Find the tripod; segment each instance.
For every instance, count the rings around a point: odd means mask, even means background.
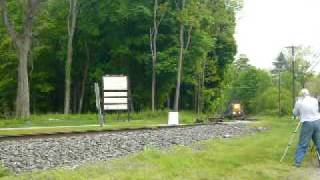
[[[316,154],[317,159],[318,163],[318,167],[320,167],[320,155],[315,145],[313,144],[310,149],[311,152],[315,152]]]
[[[301,122],[300,120],[297,126],[290,137],[287,147],[286,147],[284,152],[280,160],[280,163],[282,163],[287,154],[287,153],[293,142],[298,130],[300,127],[302,123]],[[318,151],[316,149],[315,152],[316,150],[316,155],[319,165],[320,168],[320,156]],[[314,145],[313,147],[312,145],[311,150],[314,149]]]
[[[287,147],[286,147],[284,152],[280,160],[280,163],[282,163],[287,153],[293,142],[297,132],[301,125],[301,124],[300,120],[297,126],[290,137]]]

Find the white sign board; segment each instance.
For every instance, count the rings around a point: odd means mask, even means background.
[[[104,98],[104,102],[106,103],[113,104],[127,104],[128,102],[127,98]]]
[[[103,77],[103,109],[106,110],[128,110],[128,91],[127,93],[128,87],[128,83],[127,76],[120,76],[122,75],[116,76],[107,75]]]
[[[104,76],[103,79],[103,90],[127,90],[128,83],[127,80],[127,76]]]
[[[104,92],[104,97],[127,97],[128,96],[127,92]]]
[[[104,110],[127,110],[128,109],[128,105],[126,104],[110,104],[108,105],[104,105]]]

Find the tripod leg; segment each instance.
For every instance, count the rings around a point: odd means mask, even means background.
[[[318,167],[320,167],[320,155],[318,151],[318,149],[315,144],[313,144],[312,149],[314,152],[315,150],[316,158],[318,163]]]
[[[313,145],[310,145],[308,149],[309,149],[312,156],[312,158],[315,152],[317,163],[318,161],[318,165],[320,168],[320,161],[318,152],[316,147],[315,144],[311,144]],[[313,161],[313,158],[312,159]]]
[[[320,157],[319,150],[317,145],[319,142],[319,136],[317,134],[313,134],[312,138],[313,142],[313,150],[315,151],[317,162],[318,160],[318,167],[320,167]]]
[[[318,150],[316,150],[316,154],[318,162],[318,166],[320,169],[320,156]]]
[[[288,151],[294,140],[296,134],[301,124],[301,122],[299,122],[297,126],[293,132],[290,138],[287,146],[280,160],[280,162],[281,164],[284,159]]]

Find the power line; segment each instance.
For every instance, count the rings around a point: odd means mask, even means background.
[[[316,58],[315,63],[314,61],[313,65],[309,66],[311,67],[307,69],[310,69],[306,71],[308,72],[309,70],[311,72],[319,65],[320,61],[320,51]]]
[[[310,67],[308,69],[312,70],[311,71],[319,64],[320,58],[319,60],[320,54],[320,49],[318,49],[315,54],[313,51],[312,55],[313,54],[312,56],[313,62],[310,61]]]

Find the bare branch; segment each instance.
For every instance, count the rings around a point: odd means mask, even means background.
[[[32,26],[34,19],[35,12],[37,8],[40,3],[40,1],[38,0],[28,0],[27,5],[25,17],[23,28],[23,32],[26,38],[27,37],[31,37],[32,35]]]
[[[9,19],[8,12],[7,1],[5,0],[0,0],[0,8],[1,6],[2,13],[4,24],[7,30],[9,35],[17,46],[21,45],[20,44],[18,41],[17,34]]]
[[[157,17],[158,7],[158,1],[156,0],[154,0],[154,16],[153,14],[154,22],[154,28],[156,28]]]
[[[186,51],[189,47],[191,42],[192,35],[192,32],[193,26],[190,26],[188,32],[188,38],[185,48]]]
[[[74,0],[73,11],[74,15],[73,13],[72,22],[72,27],[76,27],[76,21],[78,13],[78,7],[77,9],[78,3],[77,2],[79,1],[75,0]],[[73,30],[72,34],[73,32],[74,34],[75,29],[76,28],[72,28]]]
[[[152,28],[150,28],[150,48],[152,56],[153,58],[154,54],[153,43],[152,44],[153,39],[154,38],[152,38],[154,33],[153,32]]]
[[[72,9],[72,5],[73,1],[72,3],[73,0],[69,0],[69,8],[68,19],[67,24],[68,22],[68,34],[70,37],[71,31],[71,26],[70,21],[71,23]]]
[[[178,1],[177,3],[177,0],[175,0],[175,4],[177,9],[181,9],[179,7]]]
[[[158,30],[159,28],[159,26],[164,18],[166,14],[167,13],[162,13],[160,19],[157,24],[156,27]]]
[[[70,7],[69,5],[68,25],[68,33],[69,37],[72,36],[73,36],[75,30],[74,26],[75,27],[78,11],[76,10],[78,9],[77,6],[77,0],[69,0],[70,4],[69,2]]]

